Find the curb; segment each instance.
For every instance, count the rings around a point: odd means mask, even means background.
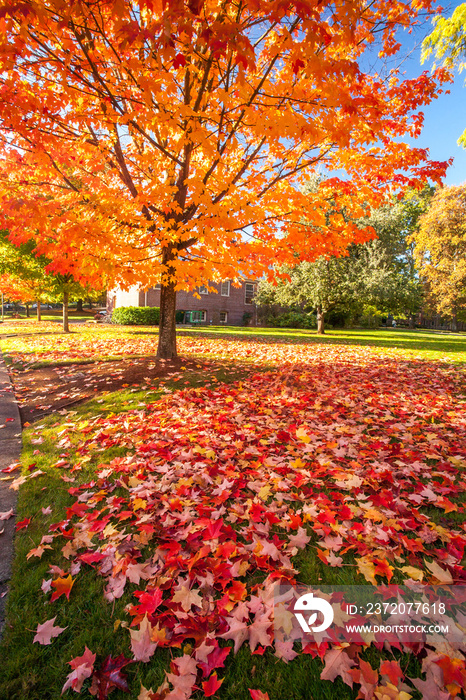
[[[0,470],[6,468],[11,464],[19,461],[22,447],[20,414],[7,368],[2,355],[0,351]],[[14,538],[16,517],[12,517],[6,520],[0,521],[0,639],[5,625],[6,595],[11,574],[11,570],[14,548]],[[16,508],[17,492],[10,489],[11,479],[0,481],[0,513]],[[0,473],[0,477],[8,476]]]

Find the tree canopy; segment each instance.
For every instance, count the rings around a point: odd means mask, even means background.
[[[429,207],[420,220],[419,229],[413,233],[412,239],[415,244],[414,251],[415,259],[421,275],[426,280],[431,299],[437,312],[455,319],[464,308],[466,301],[466,184],[459,186],[443,187],[436,192]]]
[[[424,61],[433,54],[442,61],[445,66],[451,67],[455,66],[460,72],[466,67],[466,2],[457,6],[450,18],[446,18],[439,15],[434,18],[435,26],[434,31],[423,41],[423,49],[422,60]],[[466,147],[466,128],[458,142],[464,147]]]
[[[388,189],[441,179],[448,164],[429,161],[427,151],[408,146],[401,137],[419,134],[423,122],[422,107],[434,98],[449,74],[443,69],[408,80],[394,70],[387,74],[383,61],[401,49],[396,32],[415,23],[419,14],[433,13],[431,0],[377,0],[365,5],[355,1],[295,0],[205,2],[173,0],[33,0],[24,4],[0,0],[0,137],[3,147],[0,169],[2,216],[16,243],[34,237],[40,252],[51,256],[55,272],[89,280],[97,270],[104,270],[111,284],[162,283],[159,356],[175,355],[175,290],[212,279],[256,277],[273,264],[287,264],[343,252],[351,241],[364,241],[370,234],[347,223],[333,207],[331,225],[324,228],[336,190],[341,204],[360,217],[363,205],[378,204]],[[345,171],[347,180],[334,179],[309,202],[300,187],[313,169],[324,165],[328,171]],[[304,214],[313,218],[314,228],[302,226]]]
[[[2,283],[1,291],[12,299],[27,302],[34,300],[38,303],[37,310],[38,320],[40,320],[40,305],[42,301],[59,301],[63,303],[63,329],[69,332],[68,315],[68,302],[70,298],[79,298],[90,295],[103,288],[104,282],[102,278],[93,277],[93,293],[88,286],[75,280],[72,274],[68,272],[60,273],[50,271],[54,266],[53,261],[38,253],[35,242],[31,239],[17,246],[10,241],[8,231],[0,231],[0,279]],[[76,264],[75,269],[80,270]]]
[[[357,223],[360,227],[371,226],[378,237],[363,244],[351,244],[347,256],[322,256],[314,262],[302,262],[293,268],[282,267],[280,272],[289,276],[278,283],[261,282],[257,299],[260,304],[277,304],[287,307],[298,307],[316,312],[319,332],[324,332],[325,316],[332,311],[337,310],[348,314],[352,309],[360,312],[369,306],[386,313],[404,313],[410,316],[420,307],[422,293],[421,284],[415,269],[412,247],[408,237],[417,228],[419,216],[425,209],[432,194],[432,188],[427,188],[421,193],[408,191],[402,200],[392,199]]]

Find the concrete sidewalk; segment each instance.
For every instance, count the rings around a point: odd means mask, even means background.
[[[19,461],[21,450],[21,423],[19,411],[5,363],[0,352],[0,470],[6,468],[11,464]],[[7,520],[0,520],[0,638],[3,630],[7,586],[11,575],[11,565],[13,553],[13,546],[16,518],[12,517]],[[0,480],[0,513],[16,508],[17,493],[9,488],[12,480]],[[0,478],[8,475],[0,472]],[[14,473],[15,478],[19,475],[19,471]]]

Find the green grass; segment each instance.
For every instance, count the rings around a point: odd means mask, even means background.
[[[208,337],[229,337],[251,339],[256,338],[271,342],[290,342],[318,344],[329,344],[365,346],[382,349],[389,349],[405,357],[415,357],[420,359],[437,360],[446,360],[457,363],[466,363],[466,333],[454,333],[438,331],[422,330],[389,329],[383,328],[370,330],[362,329],[334,329],[328,330],[320,337],[315,330],[297,329],[255,328],[229,327],[222,326],[214,328],[193,328],[188,330],[178,330],[178,335],[204,335]]]

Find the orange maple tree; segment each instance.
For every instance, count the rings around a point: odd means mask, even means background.
[[[175,317],[176,291],[213,280],[257,277],[274,266],[344,252],[349,242],[365,240],[372,232],[357,230],[340,211],[360,216],[362,204],[377,204],[388,188],[441,179],[447,164],[430,162],[426,150],[409,147],[400,138],[420,133],[423,117],[419,109],[433,99],[448,76],[445,69],[410,80],[384,68],[384,60],[400,51],[396,32],[413,24],[419,15],[433,12],[432,0],[379,0],[366,4],[351,0],[333,3],[328,0],[207,0],[31,0],[23,2],[0,1],[0,136],[3,146],[0,173],[3,222],[16,242],[34,238],[41,254],[67,249],[57,260],[55,272],[71,272],[74,258],[99,264],[111,284],[161,284],[161,314],[158,355],[166,359],[176,355]],[[330,177],[317,193],[304,195],[301,187],[311,171],[321,168],[346,173],[345,181]]]

